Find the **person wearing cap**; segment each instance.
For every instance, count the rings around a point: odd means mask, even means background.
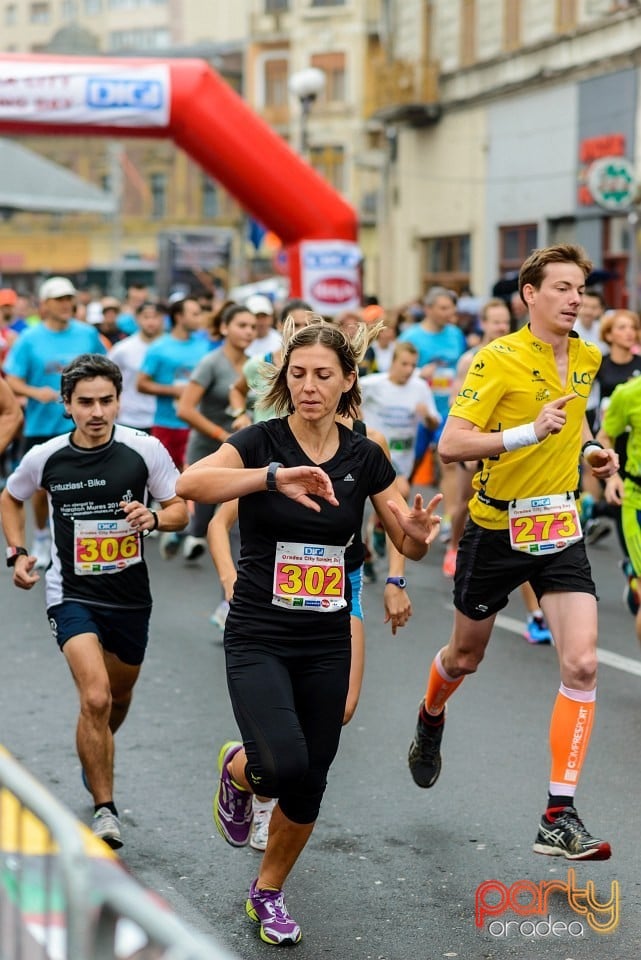
[[[107,346],[108,351],[115,344],[126,338],[128,334],[120,328],[117,322],[118,316],[120,312],[120,302],[116,297],[107,296],[102,298],[101,305],[100,303],[102,318],[100,324],[100,335],[108,341]]]
[[[256,317],[256,337],[246,350],[248,357],[263,356],[280,350],[282,339],[280,334],[274,327],[274,308],[271,300],[264,294],[255,294],[247,298],[244,305]]]
[[[76,291],[70,279],[55,275],[44,282],[39,289],[42,322],[24,331],[10,348],[4,368],[8,384],[17,396],[26,398],[23,453],[35,446],[68,431],[69,425],[60,396],[60,378],[62,370],[81,353],[107,353],[95,328],[72,318]],[[32,555],[36,556],[36,566],[42,568],[49,564],[51,552],[51,538],[48,519],[47,497],[43,490],[37,490],[32,499],[35,525]]]

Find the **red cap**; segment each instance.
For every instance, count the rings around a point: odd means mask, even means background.
[[[17,295],[15,291],[10,288],[2,288],[0,291],[0,306],[13,306],[17,301]]]
[[[385,317],[386,310],[378,304],[371,304],[361,309],[362,317],[365,323],[373,323]]]

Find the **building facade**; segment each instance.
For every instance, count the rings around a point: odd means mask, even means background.
[[[641,62],[641,11],[637,4],[600,0],[542,0],[536,4],[507,0],[469,0],[423,3],[413,3],[416,19],[428,12],[425,57],[438,61],[437,111],[431,125],[418,126],[400,110],[388,112],[396,128],[397,146],[388,178],[391,194],[380,231],[395,260],[384,288],[391,301],[403,300],[414,282],[417,293],[437,282],[486,297],[499,279],[512,276],[531,248],[556,241],[582,242],[603,274],[606,294],[611,305],[638,304],[636,230],[628,215],[632,193],[605,207],[596,202],[589,183],[591,164],[608,157],[621,161],[619,166],[639,171],[638,142],[639,66]],[[412,0],[401,4],[405,18]]]
[[[359,218],[366,290],[391,306],[412,299],[436,282],[486,297],[500,278],[512,275],[532,247],[561,239],[583,243],[605,276],[607,298],[615,305],[639,300],[632,276],[638,257],[629,197],[598,204],[591,190],[593,166],[610,159],[639,172],[639,68],[641,64],[641,6],[634,0],[323,0],[63,0],[0,0],[0,51],[100,52],[111,55],[199,56],[208,59],[268,123],[355,207]],[[230,226],[238,233],[234,282],[281,269],[277,237],[254,228],[238,204],[170,143],[123,138],[117,167],[105,141],[37,137],[23,141],[104,188],[121,175],[124,195],[119,226],[87,217],[16,216],[0,226],[0,267],[9,278],[35,270],[81,273],[102,268],[105,278],[115,259],[154,265],[158,231],[170,227]],[[323,71],[325,87],[307,104],[291,93],[291,79],[312,66]]]

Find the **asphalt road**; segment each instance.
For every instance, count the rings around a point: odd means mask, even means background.
[[[367,660],[365,683],[358,712],[344,733],[316,830],[287,885],[288,906],[303,928],[304,939],[296,949],[297,960],[408,960],[526,958],[566,960],[634,960],[641,950],[641,878],[639,874],[641,667],[631,616],[622,604],[618,549],[613,535],[590,551],[601,596],[599,709],[577,805],[590,831],[611,840],[614,857],[606,863],[575,864],[574,901],[567,891],[572,875],[569,862],[535,855],[530,851],[546,796],[548,773],[547,734],[550,710],[559,684],[554,648],[530,646],[521,635],[524,614],[517,594],[499,621],[480,672],[467,680],[451,701],[445,737],[443,774],[434,789],[421,792],[412,782],[405,762],[429,661],[448,635],[451,621],[450,584],[440,575],[441,547],[420,564],[407,564],[415,616],[395,640],[382,622],[381,585],[366,586]],[[215,575],[206,559],[188,568],[180,558],[163,563],[152,540],[148,549],[155,600],[152,641],[128,720],[117,736],[116,795],[124,826],[123,860],[140,881],[162,894],[182,917],[204,932],[214,933],[244,960],[271,954],[244,913],[244,898],[260,857],[253,849],[230,849],[217,834],[210,815],[219,744],[237,734],[227,696],[220,634],[208,619],[219,598]],[[29,594],[16,591],[7,570],[0,578],[4,625],[0,692],[0,741],[84,821],[91,812],[74,747],[76,694],[63,659],[49,635],[41,583]],[[508,897],[529,903],[553,879],[560,885],[542,916],[513,912]],[[497,881],[484,902],[490,907],[503,896],[508,907],[474,925],[480,884]],[[614,907],[591,916],[584,913],[586,881],[593,881],[592,901],[614,900]],[[619,922],[610,933],[601,932],[616,913]]]

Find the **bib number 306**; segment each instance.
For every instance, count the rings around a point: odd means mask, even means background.
[[[142,553],[139,534],[133,532],[127,521],[123,520],[105,521],[74,521],[74,544],[75,560],[74,567],[76,574],[83,575],[117,573],[131,565],[142,561]]]

